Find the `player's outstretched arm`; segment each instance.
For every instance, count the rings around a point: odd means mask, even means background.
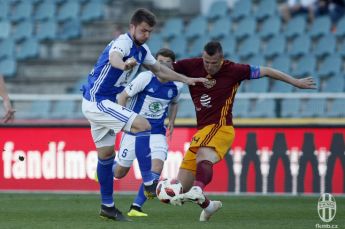
[[[283,81],[296,87],[302,89],[316,89],[316,84],[312,77],[307,77],[298,79],[291,76],[276,69],[268,67],[261,67],[260,70],[260,75],[262,76],[266,76],[274,79],[277,80]]]
[[[122,106],[125,107],[127,102],[127,101],[130,97],[124,89],[117,97],[117,103]]]
[[[167,126],[168,130],[169,130],[168,135],[168,136],[171,142],[172,138],[172,135],[174,130],[174,126],[177,113],[178,107],[178,103],[171,103],[169,107],[169,122]]]
[[[150,65],[145,65],[145,67],[149,69],[151,71],[158,77],[168,81],[179,81],[185,83],[189,85],[194,85],[199,82],[205,82],[208,80],[205,78],[190,78],[178,73],[163,65],[158,62],[154,63],[156,64]]]
[[[126,71],[132,69],[137,63],[135,59],[134,58],[130,58],[125,61],[125,62],[122,60],[123,56],[118,52],[112,52],[110,55],[109,60],[111,65],[116,68]]]

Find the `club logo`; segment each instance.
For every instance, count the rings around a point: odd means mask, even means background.
[[[154,102],[150,104],[149,107],[149,108],[152,113],[156,113],[163,109],[163,105],[159,102]]]
[[[336,203],[335,199],[332,195],[328,193],[323,193],[319,199],[318,204],[318,208],[317,206],[319,216],[322,221],[326,223],[331,222],[334,218],[336,214]]]
[[[208,81],[204,82],[203,83],[204,87],[208,88],[209,89],[213,87],[216,83],[216,80],[214,79],[208,79]]]

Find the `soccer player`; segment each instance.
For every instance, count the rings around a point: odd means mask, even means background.
[[[5,109],[5,115],[3,118],[3,122],[6,123],[13,120],[14,119],[14,115],[15,111],[12,107],[11,102],[8,95],[5,83],[2,75],[0,75],[0,96],[2,97],[4,109]]]
[[[115,207],[113,196],[113,178],[112,167],[115,155],[114,150],[114,146],[115,136],[119,131],[124,130],[135,135],[136,154],[143,179],[146,195],[152,199],[155,195],[155,189],[157,184],[151,172],[151,160],[149,144],[149,139],[151,127],[149,123],[146,119],[127,108],[121,106],[116,103],[116,95],[121,92],[128,82],[137,72],[139,67],[143,65],[151,71],[158,77],[167,80],[174,80],[183,82],[189,84],[194,84],[197,82],[205,81],[205,79],[193,79],[177,73],[165,66],[158,63],[151,53],[148,47],[145,43],[148,39],[156,23],[155,17],[153,13],[145,9],[137,9],[131,17],[129,31],[110,42],[103,51],[94,67],[88,77],[88,81],[83,87],[83,93],[82,110],[84,115],[88,120],[91,126],[91,133],[98,153],[97,176],[100,184],[101,202],[100,216],[114,220],[125,221],[129,220]]]
[[[177,179],[182,183],[185,193],[177,196],[173,198],[172,204],[179,205],[186,201],[191,200],[198,203],[202,210],[199,221],[208,221],[213,214],[222,207],[221,201],[210,201],[203,193],[204,188],[211,182],[213,173],[213,165],[223,159],[231,146],[234,139],[235,133],[232,120],[232,111],[233,103],[237,89],[243,80],[252,80],[261,78],[265,76],[277,80],[283,81],[299,88],[306,89],[315,89],[315,83],[311,77],[296,79],[287,74],[272,68],[235,63],[229,60],[224,60],[221,43],[215,41],[211,41],[205,45],[202,58],[185,59],[174,63],[174,70],[190,77],[206,77],[208,82],[189,87],[191,96],[195,107],[197,119],[197,132],[193,137],[190,146],[185,155],[179,171]]]
[[[169,136],[172,136],[173,129],[176,116],[179,96],[183,84],[179,82],[168,81],[158,78],[150,71],[146,71],[139,74],[123,91],[118,97],[118,104],[124,106],[131,97],[129,108],[143,117],[147,118],[152,128],[151,130],[150,143],[152,162],[152,171],[154,178],[158,180],[162,171],[164,163],[167,157],[168,147],[166,137],[166,129],[164,125],[164,121],[168,113],[169,121]],[[113,169],[115,178],[119,179],[125,176],[128,172],[135,158],[136,145],[135,144],[135,136],[130,133],[124,133],[121,142],[121,146],[119,152],[116,156]],[[144,193],[144,187],[142,183],[135,199],[128,212],[128,216],[148,216],[142,211],[142,207],[146,200]],[[175,60],[175,54],[171,50],[163,48],[158,51],[156,55],[157,61],[167,66],[172,69],[172,65]]]

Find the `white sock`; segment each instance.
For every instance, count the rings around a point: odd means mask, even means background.
[[[101,204],[107,207],[113,207],[114,206],[114,202],[110,204]]]
[[[144,184],[145,186],[149,186],[153,184],[153,181],[148,181],[150,182],[144,182]]]
[[[204,210],[208,212],[212,212],[216,209],[213,208],[215,208],[213,200],[212,202],[211,200],[209,204]]]

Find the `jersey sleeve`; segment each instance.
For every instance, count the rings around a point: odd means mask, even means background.
[[[181,92],[184,85],[183,83],[179,82],[174,82],[177,88],[177,95],[172,99],[172,103],[178,103],[180,99]]]
[[[187,59],[183,59],[185,60],[176,61],[178,62],[173,63],[173,67],[174,71],[179,72],[177,73],[188,75],[187,73],[187,69],[189,69],[189,60]]]
[[[117,52],[121,54],[123,57],[128,56],[130,52],[131,44],[128,39],[122,38],[120,37],[114,41],[113,42],[110,49],[109,50],[109,55],[113,52]]]
[[[246,64],[243,64],[235,63],[231,70],[233,74],[237,79],[238,81],[249,80],[251,76],[251,70],[250,65]]]
[[[145,88],[151,80],[152,78],[152,73],[148,71],[147,71],[139,74],[133,81],[128,84],[125,88],[126,93],[131,97],[132,97],[137,94],[144,90]]]
[[[143,64],[150,65],[154,65],[156,62],[156,60],[153,56],[150,50],[146,44],[142,46],[146,49],[147,53],[143,62]]]

